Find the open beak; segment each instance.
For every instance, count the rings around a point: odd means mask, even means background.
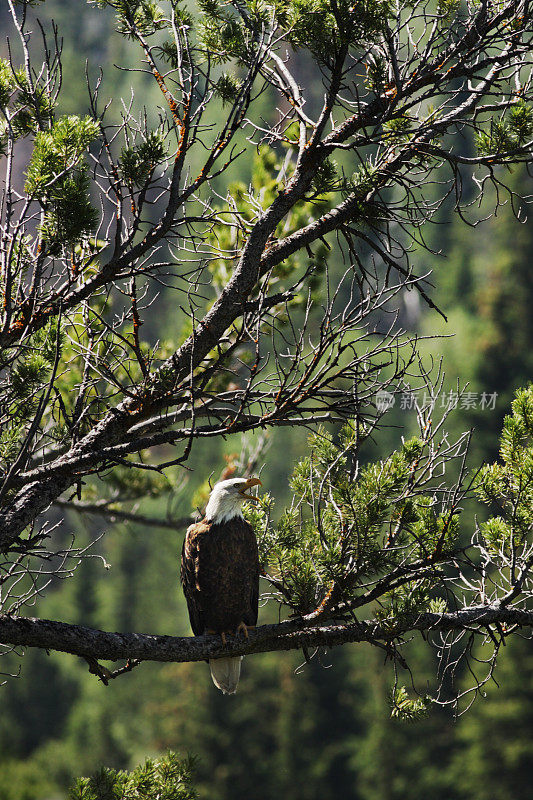
[[[246,490],[256,485],[262,486],[261,481],[257,478],[250,478],[239,492],[243,498],[257,502],[259,501],[259,498],[253,495],[244,493]]]

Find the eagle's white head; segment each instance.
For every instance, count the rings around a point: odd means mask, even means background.
[[[250,494],[246,494],[246,490],[256,485],[262,486],[261,481],[257,478],[234,478],[216,483],[210,494],[206,510],[206,519],[211,522],[216,523],[222,523],[236,517],[242,517],[242,503],[246,500],[251,500],[257,502],[257,498]]]

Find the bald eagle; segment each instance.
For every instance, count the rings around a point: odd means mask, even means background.
[[[204,520],[188,527],[183,547],[181,562],[181,580],[188,608],[191,627],[196,636],[208,633],[220,634],[224,643],[226,634],[247,633],[247,628],[257,623],[259,587],[259,563],[257,543],[253,528],[243,517],[241,505],[246,500],[258,501],[256,497],[245,492],[261,482],[256,478],[244,479],[236,478],[216,483],[210,495]],[[235,694],[239,680],[242,657],[213,659],[209,661],[213,683],[225,694]]]

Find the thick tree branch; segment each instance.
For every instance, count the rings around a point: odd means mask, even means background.
[[[80,514],[89,514],[101,516],[107,518],[112,522],[119,521],[133,522],[139,525],[163,528],[172,530],[183,531],[196,520],[191,516],[179,518],[174,520],[163,517],[155,517],[122,509],[112,508],[112,502],[100,501],[92,503],[81,501],[74,501],[58,499],[54,502],[54,506],[76,512]]]
[[[132,633],[113,633],[60,622],[30,618],[13,618],[7,615],[0,615],[0,643],[22,647],[35,647],[63,652],[82,657],[99,660],[138,660],[166,662],[200,661],[212,658],[297,649],[304,647],[332,647],[355,642],[391,642],[416,631],[425,633],[479,629],[494,625],[533,626],[533,611],[505,608],[497,605],[473,607],[450,613],[425,613],[406,616],[388,626],[368,620],[343,624],[332,621],[328,624],[312,625],[303,618],[285,621],[279,624],[265,625],[249,631],[249,638],[245,640],[239,638],[229,639],[225,647],[218,636],[178,637]]]

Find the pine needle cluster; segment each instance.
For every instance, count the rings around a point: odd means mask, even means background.
[[[170,750],[167,754],[157,759],[147,759],[144,764],[131,771],[118,771],[108,768],[104,768],[90,778],[80,778],[69,794],[70,800],[138,800],[157,800],[195,800],[197,796],[193,783],[194,758],[181,759]]]
[[[290,606],[294,613],[305,615],[313,612],[325,602],[334,610],[364,603],[364,589],[405,564],[407,557],[417,563],[429,565],[433,559],[452,552],[458,533],[458,523],[449,504],[438,502],[434,494],[414,488],[428,463],[430,442],[418,437],[408,440],[385,460],[367,464],[360,463],[357,424],[349,423],[336,438],[323,429],[310,437],[310,454],[296,465],[290,483],[293,494],[293,503],[281,516],[277,524],[264,522],[271,517],[268,497],[262,512],[251,511],[256,528],[262,530],[261,547],[275,578],[283,586],[280,600]],[[397,619],[400,615],[428,609],[435,581],[428,580],[424,570],[414,570],[412,579],[378,593],[381,603],[375,612],[378,619]]]
[[[97,137],[99,131],[98,124],[89,117],[65,116],[57,120],[49,130],[37,132],[33,151],[26,175],[25,189],[29,196],[39,201],[44,211],[44,217],[40,227],[43,241],[50,255],[59,255],[64,247],[73,245],[90,232],[96,223],[97,213],[90,200],[88,166],[82,159],[92,141]]]
[[[533,385],[526,389],[519,390],[512,404],[512,414],[505,417],[500,446],[500,462],[485,466],[480,472],[477,487],[477,493],[480,500],[499,513],[481,525],[481,532],[486,545],[496,562],[506,561],[509,557],[517,562],[515,569],[529,552],[533,527]]]
[[[533,137],[533,107],[520,99],[516,104],[512,106],[507,113],[498,118],[492,119],[488,130],[479,132],[476,137],[476,143],[479,154],[485,156],[500,156],[512,153],[522,148],[530,148]]]

